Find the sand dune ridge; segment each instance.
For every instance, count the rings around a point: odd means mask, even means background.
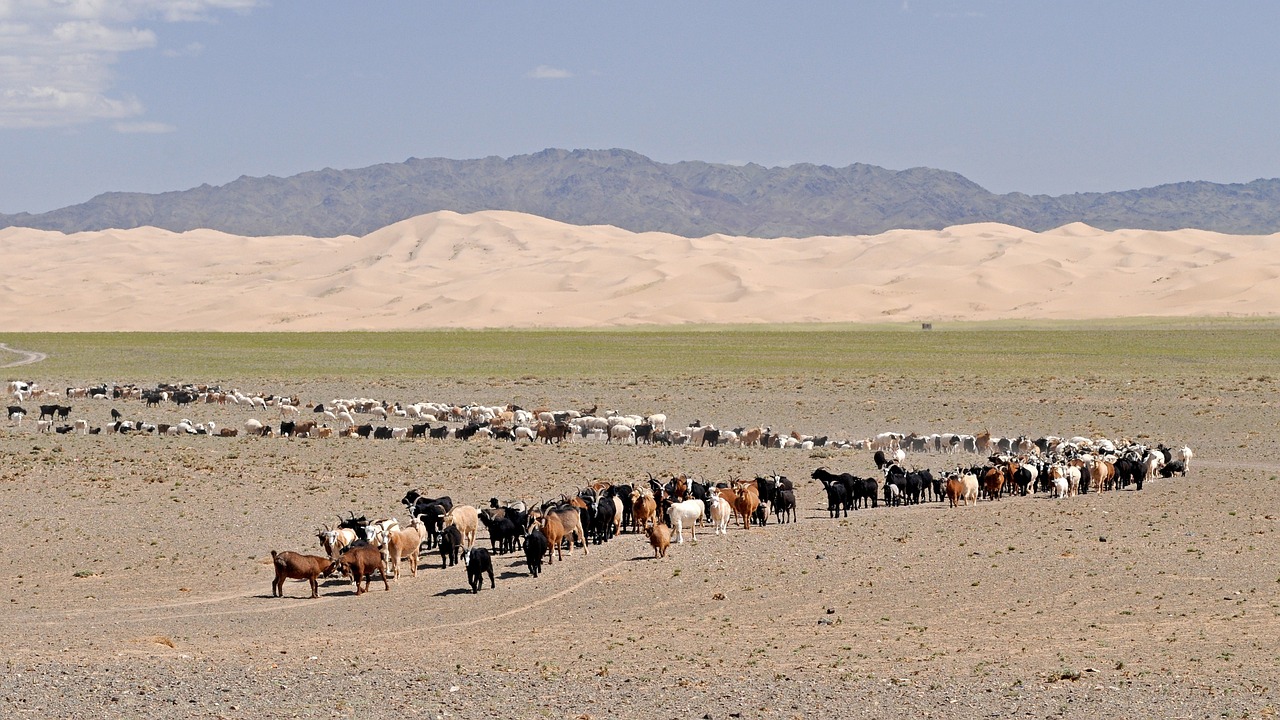
[[[0,329],[15,331],[223,331],[614,326],[644,324],[933,321],[1011,319],[1085,319],[1128,316],[1274,315],[1280,312],[1280,263],[1270,251],[1278,236],[1234,236],[1204,231],[1102,231],[1076,222],[1042,234],[990,222],[935,231],[897,230],[874,236],[763,239],[717,235],[691,239],[662,233],[634,233],[609,226],[575,226],[515,212],[492,211],[465,215],[442,211],[403,221],[358,238],[240,237],[206,229],[179,233],[150,228],[69,234],[18,228],[0,229],[0,253],[10,261],[0,287]]]

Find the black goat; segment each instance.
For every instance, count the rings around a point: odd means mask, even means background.
[[[535,527],[524,539],[524,551],[528,567],[532,576],[536,578],[541,573],[543,557],[547,554],[548,542],[541,530]]]
[[[483,574],[488,574],[492,588],[496,588],[491,556],[485,548],[471,548],[463,552],[463,562],[466,568],[468,581],[473,593],[478,593],[483,585]]]
[[[451,526],[440,532],[440,538],[438,548],[441,558],[443,568],[457,564],[462,544],[461,531],[455,526]]]

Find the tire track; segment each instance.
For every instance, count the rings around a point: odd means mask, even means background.
[[[8,368],[29,365],[47,360],[48,354],[35,351],[22,350],[13,348],[4,343],[0,343],[0,351],[4,351],[15,354],[20,356],[18,360],[4,364],[0,364],[0,368]]]

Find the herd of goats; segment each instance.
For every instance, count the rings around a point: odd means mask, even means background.
[[[73,406],[59,403],[73,399],[138,400],[150,407],[163,403],[236,405],[281,414],[278,429],[253,417],[243,422],[245,434],[324,438],[333,435],[375,439],[452,438],[463,440],[486,438],[549,443],[594,439],[610,443],[797,448],[836,447],[871,451],[880,477],[862,477],[816,468],[810,476],[824,487],[828,515],[834,518],[853,510],[946,501],[951,507],[1039,492],[1053,498],[1136,487],[1155,476],[1185,475],[1194,452],[1188,447],[1171,448],[1085,437],[997,438],[990,435],[884,433],[857,442],[773,432],[768,427],[721,429],[695,421],[680,431],[667,429],[665,415],[597,414],[597,407],[576,411],[430,403],[401,404],[369,399],[339,399],[306,407],[296,398],[246,394],[205,386],[101,386],[49,392],[32,383],[13,381],[8,392],[18,402],[41,399],[37,431],[102,433],[83,419],[70,419]],[[711,527],[716,535],[727,534],[731,523],[744,527],[795,521],[797,504],[793,482],[778,474],[714,485],[683,475],[631,485],[600,482],[534,507],[491,499],[484,509],[411,491],[401,500],[412,520],[403,524],[394,519],[374,520],[352,514],[315,532],[324,555],[273,551],[273,595],[282,596],[285,579],[307,580],[317,598],[319,578],[342,574],[363,594],[376,572],[387,589],[406,559],[410,573],[416,577],[422,551],[439,551],[442,567],[463,563],[472,592],[480,592],[485,574],[494,587],[493,554],[523,551],[529,573],[536,578],[545,562],[603,543],[626,531],[647,537],[656,557],[664,557],[671,542],[683,543],[686,529],[695,540],[698,526]],[[242,428],[219,428],[213,423],[155,424],[125,419],[113,403],[108,433],[237,436]],[[940,473],[906,468],[907,452],[987,458],[985,462]],[[27,411],[21,404],[8,407],[11,424],[20,426]],[[357,415],[388,422],[403,418],[407,427],[357,422]],[[476,545],[479,527],[486,529],[490,548]],[[321,418],[303,421],[304,411]]]

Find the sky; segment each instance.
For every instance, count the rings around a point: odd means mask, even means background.
[[[609,2],[342,2],[322,0],[0,0],[0,212],[44,212],[111,191],[163,192],[263,175],[287,176],[324,167],[353,168],[417,157],[473,158],[527,154],[550,148],[628,148],[661,162],[688,160],[780,166],[803,162],[834,166],[865,163],[896,170],[925,166],[957,172],[991,191],[1053,194],[1131,189],[1187,180],[1241,182],[1280,176],[1280,1],[875,0],[783,3],[762,0]]]

